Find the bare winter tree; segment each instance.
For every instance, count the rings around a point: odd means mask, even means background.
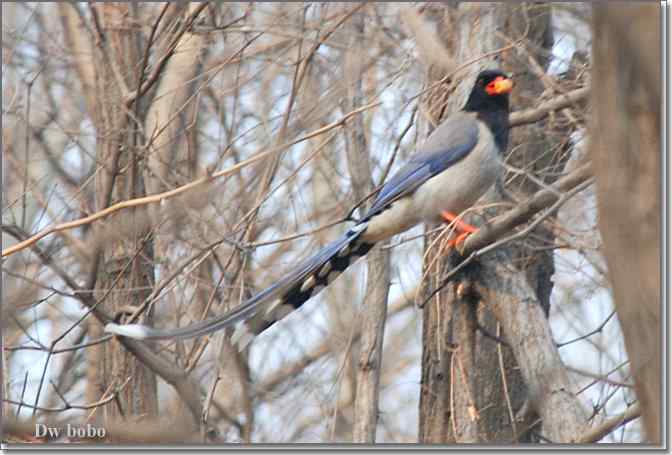
[[[658,194],[659,138],[659,77],[655,49],[638,50],[650,37],[656,11],[642,7],[601,7],[599,16],[580,3],[393,3],[4,3],[3,12],[3,421],[5,442],[258,443],[329,442],[401,443],[638,442],[659,440],[659,306],[659,200],[645,194]],[[442,120],[460,108],[477,72],[495,65],[514,78],[511,143],[505,155],[506,174],[464,217],[481,228],[457,249],[446,248],[450,226],[420,226],[380,244],[320,294],[259,336],[242,353],[231,343],[232,329],[185,341],[140,342],[104,333],[106,322],[139,322],[159,327],[184,326],[238,306],[346,230],[371,202],[369,197],[400,167]],[[621,34],[623,14],[633,17],[640,32]],[[66,425],[97,430],[96,434],[66,434]],[[638,264],[639,286],[626,286],[634,264]]]
[[[543,315],[548,313],[552,284],[553,262],[552,247],[555,238],[548,226],[541,225],[519,241],[503,246],[471,264],[470,268],[479,270],[457,275],[441,293],[434,290],[444,286],[444,270],[455,271],[463,258],[458,254],[438,262],[436,255],[446,254],[432,247],[438,238],[428,237],[429,251],[426,255],[434,281],[427,281],[429,297],[424,307],[423,378],[421,396],[421,440],[428,442],[498,442],[529,441],[534,420],[525,415],[528,409],[541,418],[543,438],[558,442],[570,442],[587,423],[581,405],[576,399]],[[443,111],[441,99],[448,98],[448,111],[459,109],[464,102],[475,71],[497,65],[515,71],[529,66],[529,73],[517,74],[515,104],[527,103],[549,92],[563,93],[566,89],[543,83],[552,45],[550,6],[532,5],[462,4],[456,7],[439,8],[434,13],[440,30],[455,54],[452,61],[476,61],[465,77],[453,81],[452,93],[447,96],[439,87],[429,100],[437,113]],[[558,141],[569,129],[544,121],[514,129],[507,163],[519,170],[506,184],[519,200],[553,183],[562,172],[569,153]],[[492,206],[506,204],[501,196],[494,193],[486,201]],[[516,359],[526,358],[526,364],[517,364]],[[489,209],[484,212],[491,216],[498,210]],[[498,338],[508,340],[504,346]]]
[[[593,80],[598,81],[591,97],[595,111],[591,146],[597,183],[601,234],[604,239],[604,252],[614,293],[614,302],[622,328],[636,390],[641,405],[647,440],[661,445],[662,382],[661,260],[661,126],[661,6],[657,4],[637,5],[619,3],[596,6],[593,22],[594,34],[593,49],[594,53]]]

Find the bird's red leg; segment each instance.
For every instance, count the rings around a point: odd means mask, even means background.
[[[479,229],[471,225],[460,220],[457,216],[452,213],[448,211],[441,211],[441,217],[448,223],[453,223],[458,231],[469,233],[474,233]]]
[[[455,215],[448,211],[442,211],[441,216],[446,222],[454,224],[455,228],[457,232],[461,232],[456,238],[452,239],[448,242],[448,247],[454,247],[459,244],[463,242],[470,234],[474,233],[479,229],[469,224],[464,222],[463,222]]]
[[[464,242],[467,237],[473,233],[467,232],[465,232],[460,234],[456,237],[448,241],[447,246],[449,248],[453,248],[459,245],[463,242]]]

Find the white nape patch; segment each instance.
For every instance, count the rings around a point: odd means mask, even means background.
[[[149,329],[147,326],[140,324],[129,324],[121,325],[114,323],[108,323],[105,327],[104,331],[118,335],[136,339],[145,339],[149,334]]]
[[[265,315],[270,315],[279,305],[283,304],[283,300],[281,299],[276,299],[270,303],[267,307],[266,312],[265,310]]]
[[[301,292],[305,292],[310,289],[314,287],[316,283],[316,278],[312,275],[304,281],[300,289]]]
[[[332,268],[332,266],[330,262],[326,262],[320,270],[318,274],[318,275],[320,278],[324,278],[330,272]]]
[[[241,351],[251,342],[254,337],[254,333],[250,332],[249,328],[245,322],[241,322],[237,324],[233,334],[231,338],[231,343],[238,346],[238,350]]]
[[[346,244],[338,253],[338,257],[342,258],[350,254],[351,248],[349,244]]]

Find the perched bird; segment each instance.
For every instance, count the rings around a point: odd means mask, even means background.
[[[391,178],[383,185],[371,207],[357,223],[338,239],[325,246],[274,284],[227,313],[182,327],[171,329],[158,329],[138,324],[121,325],[110,323],[105,328],[107,332],[138,339],[181,339],[204,335],[229,327],[236,326],[231,341],[242,349],[259,333],[298,308],[332,281],[357,259],[365,255],[377,243],[423,222],[447,221],[454,222],[461,234],[451,242],[455,245],[477,229],[458,220],[456,216],[473,205],[493,184],[501,170],[501,157],[507,146],[509,133],[509,94],[513,86],[512,80],[500,70],[485,70],[478,75],[466,103],[461,111],[450,116],[431,134],[417,153]]]

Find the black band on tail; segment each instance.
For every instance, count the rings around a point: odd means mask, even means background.
[[[312,297],[316,295],[359,258],[365,255],[373,248],[374,244],[361,241],[359,238],[353,238],[352,243],[347,244],[344,248],[326,260],[322,266],[313,273],[298,282],[287,292],[281,297],[278,306],[294,310],[298,309]],[[262,332],[271,326],[276,322],[286,316],[286,312],[279,317],[273,314],[269,314],[262,322],[254,325],[253,332],[258,333]]]

